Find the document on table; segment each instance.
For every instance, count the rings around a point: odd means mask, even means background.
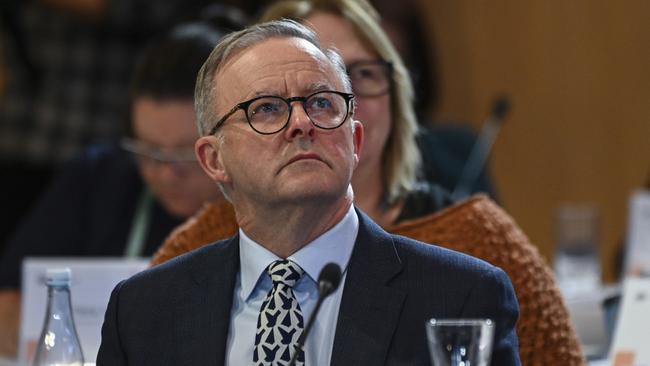
[[[622,305],[619,311],[617,324],[610,353],[610,361],[612,366],[650,366],[650,349],[648,346],[648,331],[650,331],[650,290],[650,278],[629,277],[624,283]]]
[[[71,296],[74,320],[86,362],[94,362],[101,342],[101,328],[109,298],[112,290],[118,282],[139,272],[149,266],[149,259],[99,258],[27,258],[23,263],[21,318],[19,342],[19,352],[18,365],[29,365],[43,326],[47,301],[47,288],[45,284],[45,273],[48,268],[70,268],[72,273]]]
[[[629,204],[627,239],[625,262],[625,273],[629,275],[639,275],[643,273],[650,274],[650,191],[637,191],[631,196]]]

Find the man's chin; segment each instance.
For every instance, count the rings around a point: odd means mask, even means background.
[[[284,166],[280,169],[279,174],[298,176],[304,174],[327,174],[327,171],[331,170],[328,165],[324,162],[319,160],[313,159],[305,159],[296,161]]]
[[[294,201],[295,203],[303,205],[310,202],[325,204],[328,202],[333,202],[338,200],[346,193],[346,188],[329,185],[324,182],[317,182],[310,185],[298,185],[285,187],[286,189],[283,196],[290,201]]]

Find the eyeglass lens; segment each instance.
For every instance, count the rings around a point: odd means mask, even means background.
[[[348,72],[352,85],[354,94],[360,96],[378,96],[386,93],[389,91],[390,83],[390,66],[384,62],[379,62],[372,61],[368,62],[359,62],[348,66]]]
[[[290,101],[280,97],[268,96],[262,97],[251,102],[246,111],[250,123],[255,130],[262,133],[273,133],[282,129],[288,121],[290,117],[291,108]],[[330,129],[338,127],[345,120],[348,111],[347,104],[347,100],[341,95],[330,92],[319,92],[308,97],[302,104],[308,116],[315,125],[321,128]]]
[[[194,154],[193,147],[170,149],[165,149],[149,145],[133,139],[126,138],[121,141],[121,145],[124,150],[134,154],[139,161],[150,164],[170,164],[193,163],[197,162]]]

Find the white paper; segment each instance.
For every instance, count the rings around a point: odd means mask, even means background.
[[[650,273],[650,191],[637,191],[631,196],[629,205],[627,241],[627,245],[625,261],[625,273],[628,275],[638,275],[642,273]]]
[[[565,296],[565,300],[584,353],[588,358],[599,357],[604,357],[607,352],[607,335],[605,323],[605,316],[602,305],[603,301],[607,294],[613,291],[611,288],[600,288],[595,291],[574,293],[572,296]]]
[[[650,350],[648,333],[650,329],[650,278],[642,278],[630,277],[624,282],[622,304],[619,311],[617,324],[609,357],[612,366],[650,366]]]
[[[149,259],[99,258],[26,258],[23,264],[21,318],[19,346],[19,365],[29,365],[44,323],[47,299],[47,289],[45,283],[45,273],[48,268],[70,268],[72,272],[71,293],[74,320],[86,362],[95,362],[101,339],[101,328],[111,291],[119,281],[128,278],[149,266]]]

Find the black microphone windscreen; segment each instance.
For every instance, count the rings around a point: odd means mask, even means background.
[[[332,262],[325,265],[321,271],[319,275],[318,282],[320,288],[325,287],[327,292],[324,296],[328,295],[336,290],[340,282],[342,275],[340,266],[337,264]]]
[[[492,110],[492,116],[498,120],[501,121],[507,113],[510,107],[510,103],[507,97],[503,96],[501,96],[495,100]]]

